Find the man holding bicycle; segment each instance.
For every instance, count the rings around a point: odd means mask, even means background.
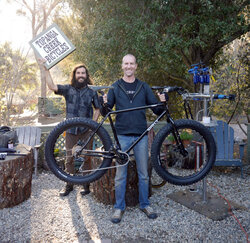
[[[104,101],[111,109],[115,105],[117,110],[118,110],[159,103],[148,84],[139,80],[135,76],[135,72],[137,68],[136,58],[132,54],[128,54],[123,57],[122,62],[123,78],[118,80],[112,86],[115,88],[109,90],[108,95],[104,95]],[[115,125],[122,151],[124,151],[129,148],[132,143],[147,129],[147,123],[145,110],[138,110],[136,111],[120,113],[117,116]],[[134,148],[134,154],[135,156],[139,182],[139,199],[140,209],[146,214],[148,218],[153,219],[157,218],[157,215],[149,205],[148,192],[149,187],[148,164],[148,137],[144,136],[138,144]],[[126,206],[125,203],[125,199],[127,176],[127,166],[124,166],[116,168],[115,187],[115,193],[116,201],[114,207],[114,212],[111,221],[118,224],[121,220]],[[157,107],[153,109],[153,113],[159,113],[163,110]],[[165,96],[159,94],[160,101],[165,101]]]
[[[56,94],[64,96],[66,103],[66,118],[80,117],[93,118],[96,122],[100,113],[100,107],[97,93],[88,87],[88,84],[93,84],[92,80],[91,80],[89,75],[88,70],[85,65],[80,65],[74,68],[72,73],[71,84],[67,85],[58,85],[54,83],[50,74],[49,70],[43,65],[45,71],[46,77],[47,86]],[[72,149],[79,139],[84,139],[83,134],[75,129],[69,129],[71,130],[66,132],[66,144],[67,158],[65,164],[66,171],[74,175],[74,165],[72,155]],[[64,189],[60,192],[60,196],[67,196],[73,189],[73,184],[67,183]],[[90,193],[89,184],[83,184],[84,191],[81,191],[81,195],[83,196]],[[89,160],[85,162],[87,168],[84,169],[90,169],[91,165],[90,166],[91,161]],[[44,64],[45,60],[39,59],[40,64]],[[92,106],[95,108],[94,113]]]

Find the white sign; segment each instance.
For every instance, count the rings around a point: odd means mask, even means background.
[[[37,36],[32,40],[31,39],[30,44],[37,56],[46,60],[45,66],[49,69],[59,62],[67,56],[76,49],[75,47],[66,36],[60,29],[56,24],[52,24],[51,26]]]

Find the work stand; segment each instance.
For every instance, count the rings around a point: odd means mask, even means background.
[[[222,220],[228,216],[229,216],[228,205],[219,195],[213,195],[207,191],[207,180],[205,177],[202,181],[197,183],[188,189],[181,191],[175,192],[167,196],[171,199],[213,220]],[[189,72],[194,74],[194,83],[200,82],[200,93],[194,93],[193,97],[198,97],[199,100],[203,102],[202,117],[202,123],[207,127],[217,126],[216,122],[211,121],[211,119],[208,114],[208,107],[211,97],[209,90],[209,72],[207,68],[197,69],[199,68],[194,68],[189,70]],[[234,203],[230,203],[231,207],[235,209],[241,208],[240,206]],[[198,113],[195,118],[198,122]],[[201,184],[201,188],[199,188],[198,184]],[[200,69],[202,72],[198,73]],[[206,160],[205,156],[203,159]],[[192,93],[190,97],[192,98]],[[202,82],[199,81],[202,79]],[[203,150],[206,151],[206,148]]]

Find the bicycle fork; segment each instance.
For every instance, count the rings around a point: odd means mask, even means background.
[[[167,114],[167,122],[171,124],[172,128],[172,134],[176,142],[177,148],[178,148],[180,152],[184,157],[188,155],[188,151],[185,148],[182,141],[179,133],[175,125],[174,120],[169,116],[171,115]]]

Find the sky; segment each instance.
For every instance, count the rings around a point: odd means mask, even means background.
[[[14,2],[13,0],[11,4],[6,1],[8,0],[0,0],[0,45],[7,41],[11,43],[12,50],[20,50],[24,57],[27,53],[29,59],[32,60],[34,59],[33,51],[29,43],[32,39],[31,23],[29,21],[26,17],[17,15],[16,13],[17,9],[20,9],[20,5]],[[55,66],[51,72],[56,72],[56,76],[54,76],[54,80],[59,80],[64,78]],[[28,2],[31,0],[27,0]]]
[[[23,16],[18,16],[16,13],[16,9],[17,11],[19,5],[13,1],[11,4],[6,1],[8,0],[0,0],[0,44],[2,44],[7,41],[11,42],[12,44],[11,45],[13,49],[15,49],[28,50],[30,47],[29,42],[32,38],[31,29],[31,24],[28,20],[28,19]]]

